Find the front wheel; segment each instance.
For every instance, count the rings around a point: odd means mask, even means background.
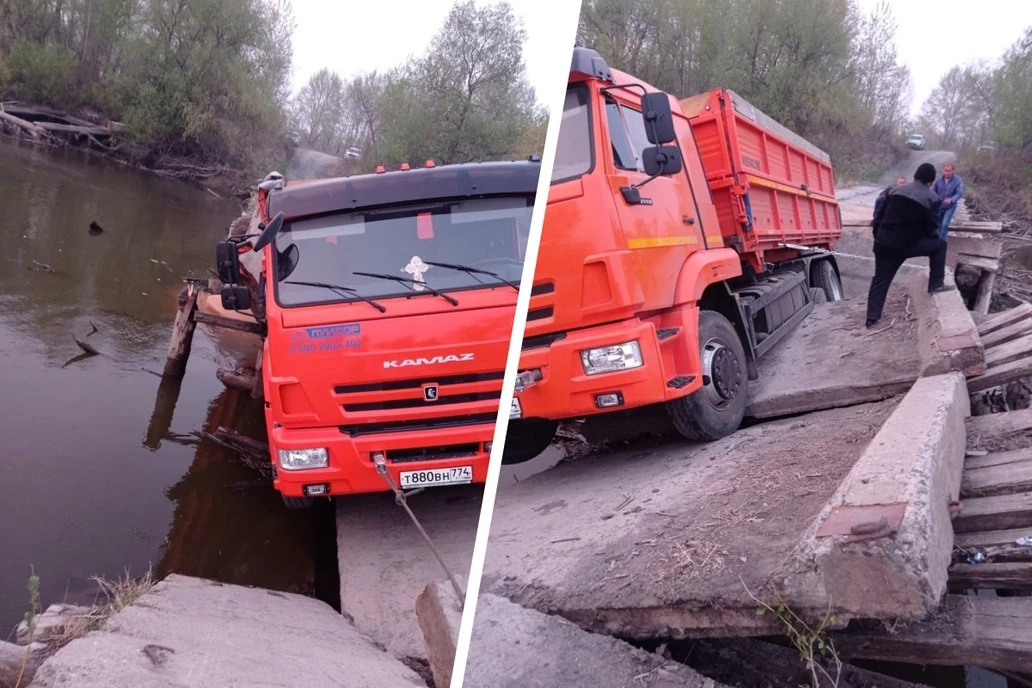
[[[676,429],[689,440],[714,441],[735,432],[743,420],[748,402],[748,384],[747,363],[744,348],[732,324],[718,312],[702,310],[699,316],[699,331],[700,353],[703,387],[692,394],[667,402],[667,408]]]
[[[535,458],[546,450],[550,445],[558,428],[558,421],[553,421],[541,419],[527,419],[525,420],[512,420],[508,425],[505,444],[502,456],[502,465],[512,465],[526,462]]]
[[[308,497],[289,497],[281,494],[284,505],[289,509],[308,509],[314,506],[314,498]]]

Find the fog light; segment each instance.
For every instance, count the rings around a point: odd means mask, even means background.
[[[581,351],[582,366],[586,375],[593,375],[636,368],[643,366],[643,359],[638,341],[633,341],[611,346],[596,348]]]
[[[595,401],[597,408],[608,408],[622,406],[624,402],[621,392],[612,392],[597,395]]]
[[[328,451],[324,448],[313,448],[309,449],[280,449],[278,453],[280,466],[285,470],[291,471],[324,468],[328,467]]]
[[[304,487],[304,492],[305,496],[311,497],[324,496],[329,494],[329,485],[325,484],[318,484],[314,485],[308,485]]]

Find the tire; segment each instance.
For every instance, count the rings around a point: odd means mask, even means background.
[[[289,509],[309,509],[313,507],[314,503],[314,498],[308,497],[289,497],[281,494],[284,505]]]
[[[699,317],[699,342],[704,386],[689,396],[667,402],[667,410],[677,431],[688,439],[698,441],[713,441],[731,434],[741,425],[748,403],[748,369],[744,348],[732,324],[718,312],[702,310]]]
[[[827,297],[825,292],[822,288],[814,287],[809,290],[810,291],[811,301],[816,305],[823,304],[827,302]]]
[[[513,465],[523,463],[536,458],[550,446],[558,428],[558,421],[552,421],[540,419],[527,419],[525,420],[514,420],[509,423],[502,458],[502,465]]]
[[[812,286],[823,290],[828,302],[840,301],[844,299],[841,281],[830,260],[819,260],[812,268]]]

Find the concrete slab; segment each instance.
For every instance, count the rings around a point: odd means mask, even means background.
[[[949,504],[959,499],[966,444],[966,419],[970,411],[965,380],[960,373],[919,379],[890,416],[840,486],[793,555],[794,564],[785,580],[785,595],[792,600],[817,595],[854,617],[918,620],[935,610],[945,592],[953,547],[953,528]]]
[[[396,504],[392,494],[373,494],[336,500],[337,541],[342,611],[357,627],[399,657],[426,661],[426,644],[415,613],[416,600],[429,583],[446,578],[445,572],[404,510]],[[482,500],[482,487],[464,486],[449,488],[433,488],[409,498],[408,502],[454,574],[463,578],[468,576]]]
[[[918,318],[917,344],[921,360],[921,376],[939,375],[952,371],[959,371],[968,376],[978,375],[985,372],[985,353],[976,324],[957,290],[932,295],[927,292],[927,275],[910,272],[903,277],[911,298],[912,307]],[[952,277],[947,273],[947,283],[952,284]]]
[[[724,688],[719,684],[678,663],[670,661],[613,638],[586,632],[566,620],[526,609],[493,595],[483,594],[479,596],[477,612],[463,684],[464,688],[557,688],[569,686],[590,686],[594,688],[624,688],[631,686],[646,688]]]
[[[439,688],[448,688],[451,683],[453,667],[455,660],[462,614],[462,603],[449,580],[429,584],[416,601],[416,615],[426,643],[426,651],[435,685]],[[464,581],[459,584],[465,588]]]
[[[80,688],[190,688],[200,686],[255,688],[373,686],[408,688],[426,685],[414,672],[375,645],[324,603],[304,596],[222,584],[173,574],[109,619],[102,628],[70,643],[41,665],[30,688],[69,686]]]
[[[747,415],[756,418],[769,418],[881,400],[904,393],[919,376],[921,368],[917,345],[917,312],[907,304],[907,294],[901,289],[894,289],[886,304],[885,326],[868,330],[864,327],[866,300],[858,298],[818,305],[797,329],[792,332],[761,361],[760,378],[751,385]]]
[[[872,404],[835,409],[743,429],[728,438],[708,444],[672,443],[652,448],[633,448],[567,462],[498,492],[482,590],[507,597],[522,605],[562,616],[589,630],[625,637],[698,637],[772,632],[768,618],[758,616],[750,592],[774,603],[784,592],[783,582],[792,571],[788,561],[855,463],[897,402],[889,400]],[[824,596],[805,595],[785,600],[795,608],[827,609]]]

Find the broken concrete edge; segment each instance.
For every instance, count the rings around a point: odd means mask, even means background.
[[[685,665],[645,651],[616,638],[586,631],[564,618],[525,608],[506,599],[489,593],[480,593],[462,688],[523,688],[527,686],[592,686],[596,688],[621,688],[634,685],[643,688],[726,688]]]
[[[415,610],[418,622],[426,643],[427,659],[437,688],[448,688],[451,683],[458,643],[458,638],[462,615],[462,604],[449,580],[429,583],[416,600]],[[460,587],[465,588],[465,580],[459,580]]]
[[[784,596],[796,600],[805,600],[804,607],[825,610],[836,617],[836,626],[851,618],[919,620],[934,611],[945,594],[954,541],[949,504],[959,498],[966,443],[966,420],[971,411],[964,375],[954,371],[945,375],[920,378],[884,423],[809,530],[785,567]],[[829,525],[830,519],[841,519],[843,523]]]
[[[918,344],[921,361],[921,376],[941,375],[951,371],[958,371],[970,376],[982,374],[986,370],[984,348],[975,322],[957,290],[930,295],[927,290],[928,282],[926,274],[912,271],[904,277],[915,315],[918,320]],[[947,274],[947,284],[953,284],[952,278]]]

